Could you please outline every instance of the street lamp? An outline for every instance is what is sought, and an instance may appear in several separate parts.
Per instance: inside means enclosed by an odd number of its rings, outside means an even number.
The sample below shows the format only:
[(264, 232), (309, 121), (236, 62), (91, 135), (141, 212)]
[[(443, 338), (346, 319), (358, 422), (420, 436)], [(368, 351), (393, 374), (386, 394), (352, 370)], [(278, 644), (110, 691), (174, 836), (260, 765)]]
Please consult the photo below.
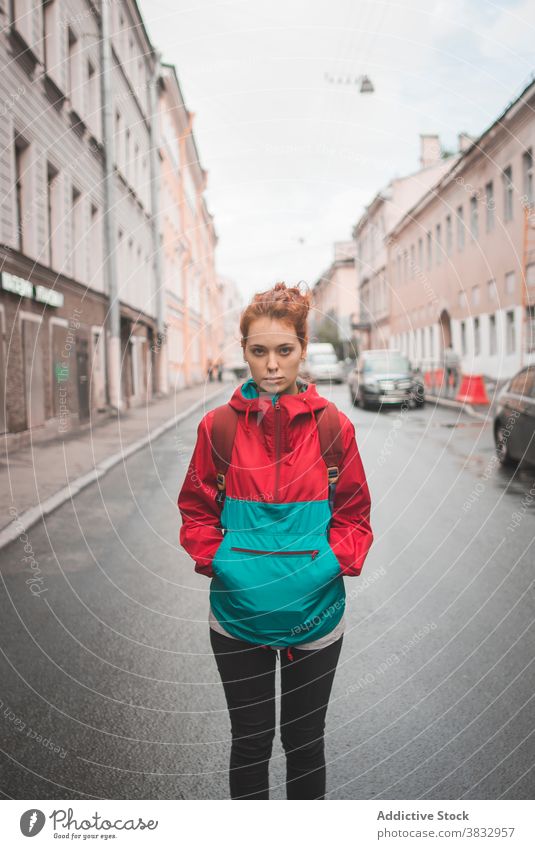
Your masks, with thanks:
[(374, 87), (370, 79), (367, 75), (363, 75), (355, 77), (348, 76), (344, 77), (343, 76), (335, 77), (326, 72), (325, 77), (328, 82), (336, 84), (349, 84), (360, 85), (359, 93), (363, 94), (374, 93)]

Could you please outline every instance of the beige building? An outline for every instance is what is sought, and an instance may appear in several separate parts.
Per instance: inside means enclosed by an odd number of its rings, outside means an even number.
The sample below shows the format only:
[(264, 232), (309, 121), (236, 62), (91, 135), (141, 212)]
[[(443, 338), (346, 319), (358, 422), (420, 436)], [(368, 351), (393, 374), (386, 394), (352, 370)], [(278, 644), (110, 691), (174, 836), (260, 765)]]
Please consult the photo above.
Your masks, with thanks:
[(205, 379), (208, 360), (217, 358), (224, 336), (219, 318), (222, 311), (222, 294), (215, 272), (215, 250), (217, 239), (212, 216), (208, 211), (204, 195), (208, 175), (201, 165), (192, 127), (195, 115), (186, 108), (174, 66), (163, 64), (159, 99), (161, 180), (160, 215), (162, 235), (163, 269), (169, 385), (173, 391)]
[(421, 135), (420, 166), (417, 172), (391, 180), (386, 188), (378, 192), (353, 229), (353, 235), (356, 245), (356, 283), (359, 307), (358, 329), (362, 348), (389, 348), (390, 332), (391, 285), (387, 264), (387, 243), (390, 233), (411, 206), (436, 183), (458, 158), (458, 154), (444, 158), (438, 135)]
[(352, 335), (352, 326), (357, 318), (357, 293), (355, 281), (355, 243), (351, 241), (334, 242), (333, 259), (327, 270), (322, 274), (313, 287), (313, 308), (310, 315), (310, 342), (325, 337), (325, 341), (337, 338), (343, 342), (343, 356), (352, 355), (349, 349)]
[(390, 313), (390, 346), (400, 348), (425, 369), (440, 362), (443, 351), (450, 341), (460, 356), (464, 373), (480, 373), (498, 380), (511, 376), (521, 365), (534, 360), (535, 264), (535, 231), (527, 225), (527, 213), (533, 205), (533, 149), (535, 145), (535, 85), (533, 81), (482, 135), (465, 149), (462, 156), (433, 189), (420, 198), (391, 231), (388, 249), (388, 275), (391, 282)]

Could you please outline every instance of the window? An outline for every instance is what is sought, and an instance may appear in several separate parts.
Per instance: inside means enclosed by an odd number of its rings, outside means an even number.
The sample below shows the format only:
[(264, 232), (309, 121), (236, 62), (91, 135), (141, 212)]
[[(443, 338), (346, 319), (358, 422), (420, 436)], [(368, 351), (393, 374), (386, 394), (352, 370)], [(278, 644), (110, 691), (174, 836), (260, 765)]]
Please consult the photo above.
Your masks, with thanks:
[(88, 107), (87, 122), (90, 127), (93, 134), (98, 138), (100, 137), (99, 127), (100, 113), (99, 82), (92, 61), (88, 61), (87, 66), (87, 77)]
[(502, 177), (504, 197), (504, 221), (510, 221), (513, 217), (513, 189), (512, 166), (510, 165), (503, 170)]
[(479, 317), (474, 317), (474, 355), (477, 356), (481, 353), (481, 348), (480, 325), (480, 321)]
[(431, 270), (432, 260), (432, 234), (430, 230), (427, 234), (427, 268)]
[(71, 226), (71, 259), (72, 277), (77, 280), (85, 280), (84, 267), (84, 240), (83, 215), (82, 196), (80, 191), (73, 185), (72, 191)]
[(528, 305), (526, 308), (526, 352), (531, 353), (535, 352), (535, 305)]
[(127, 178), (129, 177), (130, 167), (130, 161), (129, 163), (130, 155), (130, 130), (131, 129), (127, 128), (125, 134), (125, 152), (124, 169), (124, 173)]
[(528, 287), (535, 287), (535, 263), (529, 263), (526, 267), (526, 283)]
[(89, 257), (90, 281), (94, 288), (101, 289), (103, 285), (103, 233), (102, 216), (98, 206), (94, 203), (91, 203), (90, 214), (90, 246)]
[(476, 285), (472, 287), (472, 304), (475, 306), (479, 305), (480, 299), (480, 289), (479, 285)]
[(61, 41), (65, 29), (61, 26), (60, 17), (59, 0), (49, 0), (43, 3), (43, 16), (44, 60), (44, 65), (47, 76), (53, 80), (56, 85), (63, 91)]
[(466, 324), (464, 320), (460, 323), (461, 337), (461, 349), (462, 355), (466, 355), (467, 351), (466, 336)]
[(424, 261), (423, 256), (423, 239), (419, 237), (418, 242), (418, 258), (419, 270), (422, 270), (423, 268)]
[(495, 313), (494, 314), (489, 315), (489, 354), (494, 356), (497, 352), (497, 340), (496, 317)]
[(509, 385), (509, 391), (514, 394), (530, 396), (533, 391), (533, 386), (535, 378), (535, 370), (531, 367), (525, 368), (513, 377)]
[(48, 265), (52, 268), (58, 266), (58, 258), (56, 255), (56, 249), (58, 237), (60, 192), (59, 171), (49, 162), (47, 162), (47, 243), (46, 248), (48, 259)]
[(446, 218), (446, 250), (448, 255), (451, 255), (453, 246), (453, 242), (452, 219), (451, 214), (448, 214)]
[(458, 298), (459, 307), (462, 309), (466, 309), (467, 307), (468, 302), (467, 301), (467, 297), (465, 292), (461, 290), (459, 293)]
[(505, 275), (505, 290), (507, 294), (514, 294), (516, 285), (515, 278), (515, 272), (511, 271)]
[(493, 181), (486, 183), (485, 190), (486, 218), (486, 229), (489, 233), (494, 227), (494, 209), (495, 209)]
[(495, 300), (497, 295), (495, 281), (496, 280), (492, 279), (488, 281), (487, 286), (487, 292), (489, 300)]
[(122, 158), (121, 154), (122, 148), (122, 141), (121, 137), (122, 131), (122, 117), (119, 111), (116, 109), (115, 118), (115, 134), (114, 138), (115, 154), (115, 163), (117, 168), (120, 169), (121, 168)]
[(437, 222), (436, 229), (436, 261), (437, 265), (440, 265), (441, 261), (442, 248), (441, 243), (441, 224)]
[(525, 203), (529, 206), (533, 205), (533, 158), (532, 149), (531, 147), (524, 152), (522, 157), (523, 171), (523, 190)]
[(473, 195), (470, 199), (470, 228), (472, 237), (475, 241), (478, 237), (479, 232), (478, 225), (478, 203), (477, 196)]
[(401, 272), (401, 255), (399, 252), (397, 255), (397, 274), (398, 282), (400, 285), (402, 281)]
[(4, 11), (8, 8), (12, 8), (12, 26), (23, 39), (29, 47), (35, 49), (34, 25), (33, 4), (30, 0), (12, 0), (11, 4), (5, 4)]
[(463, 206), (459, 206), (457, 209), (457, 246), (459, 251), (463, 251), (465, 240), (464, 215)]
[(406, 249), (403, 254), (403, 266), (404, 282), (407, 282), (408, 278), (408, 252)]
[(26, 250), (26, 235), (25, 220), (30, 204), (30, 188), (29, 184), (30, 174), (30, 145), (19, 135), (15, 133), (15, 198), (16, 228), (17, 239), (16, 244), (18, 249), (24, 253)]
[(68, 82), (67, 89), (70, 102), (71, 108), (80, 118), (83, 114), (83, 91), (82, 70), (81, 53), (78, 39), (74, 31), (68, 26)]
[(411, 274), (411, 278), (415, 277), (414, 276), (415, 270), (415, 246), (413, 243), (410, 248), (410, 256)]
[(516, 343), (515, 334), (514, 313), (513, 309), (506, 312), (506, 354), (513, 354), (515, 351), (515, 345)]

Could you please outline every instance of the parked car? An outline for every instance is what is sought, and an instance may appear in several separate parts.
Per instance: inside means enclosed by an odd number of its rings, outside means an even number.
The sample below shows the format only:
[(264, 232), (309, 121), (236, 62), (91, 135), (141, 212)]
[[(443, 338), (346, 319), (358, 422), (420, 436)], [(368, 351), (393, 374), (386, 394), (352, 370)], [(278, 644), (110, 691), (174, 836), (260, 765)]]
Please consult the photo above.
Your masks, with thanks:
[(397, 349), (369, 349), (361, 353), (354, 368), (347, 377), (351, 401), (355, 405), (364, 408), (371, 406), (393, 405), (407, 403), (411, 406), (420, 407), (425, 403), (424, 382), (418, 370), (413, 369), (407, 357)]
[(494, 437), (497, 455), (503, 466), (515, 466), (521, 460), (535, 465), (535, 365), (531, 365), (522, 369), (507, 382), (499, 393), (497, 400), (497, 407), (494, 418)]
[(344, 362), (338, 360), (334, 346), (330, 343), (308, 343), (305, 361), (300, 371), (300, 375), (304, 378), (316, 383), (326, 380), (332, 382), (340, 384), (344, 382), (345, 376)]

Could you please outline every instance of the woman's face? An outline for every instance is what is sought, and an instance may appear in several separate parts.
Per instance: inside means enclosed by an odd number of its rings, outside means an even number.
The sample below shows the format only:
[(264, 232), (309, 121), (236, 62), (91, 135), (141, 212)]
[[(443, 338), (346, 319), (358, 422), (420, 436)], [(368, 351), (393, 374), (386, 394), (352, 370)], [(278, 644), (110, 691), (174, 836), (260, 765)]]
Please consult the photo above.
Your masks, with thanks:
[(249, 365), (252, 376), (258, 387), (268, 392), (277, 393), (288, 391), (292, 393), (296, 392), (296, 381), (301, 360), (305, 353), (292, 325), (275, 319), (264, 316), (254, 319), (249, 326), (249, 334), (244, 349), (244, 357)]

